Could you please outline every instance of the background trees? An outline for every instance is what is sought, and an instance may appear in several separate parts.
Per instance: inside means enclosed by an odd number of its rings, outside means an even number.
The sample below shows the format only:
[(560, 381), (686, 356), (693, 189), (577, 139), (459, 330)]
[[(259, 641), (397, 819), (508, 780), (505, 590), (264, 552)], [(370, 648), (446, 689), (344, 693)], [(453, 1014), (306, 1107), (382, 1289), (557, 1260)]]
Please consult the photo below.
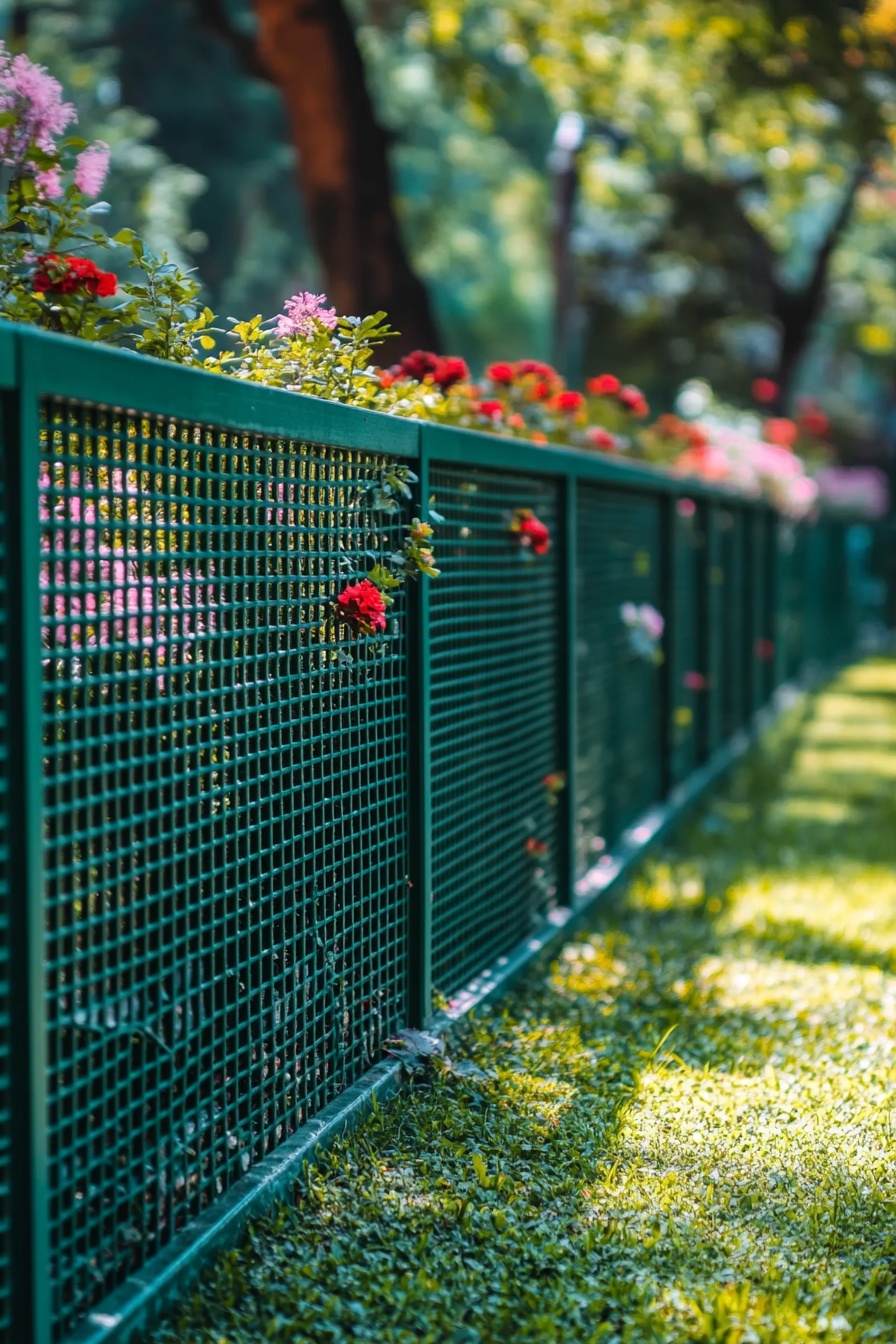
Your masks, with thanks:
[(551, 353), (551, 143), (562, 111), (583, 117), (579, 196), (572, 237), (578, 292), (573, 328), (582, 334), (570, 368), (618, 365), (662, 406), (688, 377), (707, 377), (724, 395), (744, 399), (759, 372), (780, 382), (783, 399), (820, 382), (849, 442), (870, 442), (889, 406), (896, 335), (894, 14), (888, 0), (850, 6), (817, 0), (551, 0), (174, 0), (21, 0), (7, 11), (7, 37), (53, 65), (77, 91), (85, 129), (110, 141), (131, 199), (111, 201), (114, 211), (140, 209), (144, 231), (196, 263), (219, 309), (272, 313), (294, 288), (321, 285), (344, 310), (387, 308), (405, 343), (455, 349), (471, 360)]

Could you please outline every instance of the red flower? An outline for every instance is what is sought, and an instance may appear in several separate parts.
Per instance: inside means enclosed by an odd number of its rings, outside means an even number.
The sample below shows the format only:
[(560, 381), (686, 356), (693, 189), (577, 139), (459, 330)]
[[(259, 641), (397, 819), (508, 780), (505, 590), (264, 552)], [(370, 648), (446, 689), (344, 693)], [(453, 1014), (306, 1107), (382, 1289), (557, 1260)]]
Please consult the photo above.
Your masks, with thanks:
[(390, 371), (393, 376), (422, 382), (429, 378), (444, 391), (469, 377), (469, 370), (464, 360), (454, 356), (441, 356), (429, 351), (415, 350), (404, 356)]
[(815, 403), (806, 400), (801, 407), (798, 419), (799, 426), (807, 433), (816, 437), (823, 437), (828, 431), (831, 425), (827, 416)]
[(752, 386), (752, 390), (755, 400), (763, 404), (769, 404), (774, 402), (778, 396), (779, 392), (779, 387), (772, 379), (765, 377), (761, 377), (754, 380)]
[(582, 393), (574, 390), (565, 390), (558, 393), (553, 400), (553, 408), (568, 414), (575, 414), (584, 407), (584, 397)]
[(433, 352), (417, 350), (404, 356), (390, 371), (396, 375), (422, 382), (426, 376), (435, 374), (441, 358)]
[(769, 661), (773, 659), (775, 655), (775, 646), (773, 641), (768, 639), (760, 639), (756, 641), (755, 652), (757, 658), (764, 661)]
[(649, 413), (649, 407), (643, 393), (636, 387), (632, 385), (626, 385), (619, 390), (618, 399), (621, 405), (636, 417), (643, 418)]
[(515, 367), (515, 374), (519, 377), (534, 377), (554, 384), (560, 380), (557, 371), (550, 365), (540, 361), (532, 360), (519, 360)]
[(117, 293), (117, 278), (114, 273), (101, 271), (94, 262), (86, 258), (72, 257), (61, 257), (55, 253), (38, 257), (33, 282), (35, 292), (53, 295), (75, 293), (85, 291), (92, 296), (108, 297)]
[(487, 367), (486, 372), (486, 376), (494, 383), (509, 385), (514, 381), (514, 369), (511, 364), (503, 362), (496, 362)]
[(590, 428), (587, 432), (587, 437), (590, 445), (597, 450), (610, 451), (615, 451), (617, 448), (617, 442), (614, 436), (608, 431), (600, 426)]
[(620, 392), (621, 386), (620, 380), (613, 374), (602, 374), (589, 380), (586, 385), (587, 391), (593, 395), (614, 396)]
[(516, 509), (511, 522), (511, 532), (516, 535), (522, 546), (530, 547), (535, 555), (544, 555), (549, 551), (551, 542), (549, 529), (542, 521), (538, 519), (532, 510), (526, 509)]
[(469, 370), (467, 364), (461, 357), (447, 356), (439, 359), (436, 368), (433, 372), (433, 378), (435, 382), (443, 391), (447, 391), (452, 386), (469, 378)]
[(706, 679), (704, 675), (698, 671), (687, 671), (683, 677), (683, 683), (684, 687), (691, 690), (700, 691), (706, 689)]
[(528, 837), (525, 842), (525, 850), (527, 854), (533, 857), (540, 858), (545, 857), (548, 852), (548, 847), (546, 843), (534, 837)]
[(386, 628), (385, 603), (383, 595), (373, 582), (367, 579), (363, 579), (358, 582), (348, 584), (338, 596), (337, 601), (341, 618), (351, 625), (356, 633), (371, 635)]
[(503, 413), (503, 405), (500, 401), (486, 399), (475, 404), (475, 410), (481, 415), (491, 419), (496, 419), (501, 417)]
[(764, 427), (764, 434), (767, 442), (780, 446), (791, 448), (799, 436), (798, 426), (792, 420), (782, 417), (766, 420)]

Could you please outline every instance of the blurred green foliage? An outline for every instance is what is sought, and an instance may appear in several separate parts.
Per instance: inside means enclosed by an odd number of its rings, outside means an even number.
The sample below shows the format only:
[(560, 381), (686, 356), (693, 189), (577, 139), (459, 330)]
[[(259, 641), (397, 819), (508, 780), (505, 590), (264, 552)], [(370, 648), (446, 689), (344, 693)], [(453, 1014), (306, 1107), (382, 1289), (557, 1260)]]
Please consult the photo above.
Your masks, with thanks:
[[(823, 302), (811, 313), (802, 363), (802, 384), (826, 388), (829, 408), (856, 440), (873, 438), (889, 404), (896, 344), (896, 231), (893, 227), (896, 84), (888, 0), (852, 7), (824, 0), (552, 0), (349, 0), (379, 114), (391, 131), (400, 210), (416, 266), (431, 289), (445, 343), (476, 366), (490, 359), (551, 354), (551, 178), (547, 163), (559, 113), (575, 110), (585, 121), (579, 207), (572, 241), (578, 264), (586, 373), (611, 366), (647, 389), (655, 406), (670, 405), (683, 379), (705, 376), (727, 397), (746, 401), (753, 376), (776, 370), (781, 321), (812, 285), (815, 260), (833, 230), (830, 265), (822, 277)], [(85, 133), (113, 144), (114, 223), (137, 223), (152, 245), (197, 264), (213, 306), (228, 313), (276, 312), (286, 293), (319, 283), (295, 185), (294, 161), (278, 94), (239, 53), (253, 38), (252, 0), (22, 0), (6, 9), (13, 38), (60, 76), (77, 101)], [(859, 173), (853, 211), (841, 233), (835, 223)]]

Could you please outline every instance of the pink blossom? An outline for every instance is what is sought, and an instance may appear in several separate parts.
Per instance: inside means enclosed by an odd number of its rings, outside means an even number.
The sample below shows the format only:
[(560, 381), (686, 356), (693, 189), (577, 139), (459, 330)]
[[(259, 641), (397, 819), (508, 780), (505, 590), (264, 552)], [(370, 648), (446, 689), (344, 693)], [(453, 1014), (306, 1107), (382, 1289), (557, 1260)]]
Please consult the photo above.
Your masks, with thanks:
[(39, 195), (46, 199), (59, 199), (63, 194), (63, 186), (59, 168), (51, 168), (35, 173), (35, 184)]
[(851, 468), (828, 468), (819, 472), (816, 479), (821, 499), (826, 506), (837, 508), (869, 518), (885, 517), (889, 510), (889, 489), (886, 475), (877, 467)]
[(620, 616), (628, 630), (632, 649), (640, 656), (655, 662), (658, 655), (658, 644), (663, 634), (665, 622), (661, 613), (649, 603), (637, 604), (625, 601), (620, 608)]
[(18, 119), (11, 125), (0, 128), (0, 159), (7, 164), (19, 165), (24, 161), (29, 144), (34, 143), (51, 154), (56, 148), (54, 137), (63, 133), (71, 122), (77, 119), (74, 105), (62, 101), (62, 85), (43, 67), (35, 64), (22, 53), (11, 59), (4, 45), (0, 42), (0, 111), (14, 111)]
[(337, 316), (334, 308), (323, 307), (327, 302), (325, 294), (316, 295), (309, 292), (301, 292), (284, 301), (285, 312), (277, 318), (276, 335), (282, 337), (314, 337), (318, 323), (331, 331), (337, 324)]
[(78, 156), (74, 172), (74, 186), (86, 196), (95, 198), (102, 189), (108, 170), (110, 153), (109, 148), (104, 142), (98, 141), (83, 150)]

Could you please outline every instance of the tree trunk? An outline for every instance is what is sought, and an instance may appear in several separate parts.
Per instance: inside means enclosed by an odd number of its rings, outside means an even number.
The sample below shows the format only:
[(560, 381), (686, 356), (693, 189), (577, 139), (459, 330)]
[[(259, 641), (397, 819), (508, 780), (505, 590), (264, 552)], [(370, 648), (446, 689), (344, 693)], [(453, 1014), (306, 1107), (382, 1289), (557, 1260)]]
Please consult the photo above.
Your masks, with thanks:
[(401, 336), (387, 352), (391, 356), (416, 347), (438, 349), (439, 339), (426, 291), (409, 264), (395, 211), (386, 132), (377, 120), (366, 84), (363, 63), (343, 0), (254, 0), (258, 21), (258, 56), (282, 92), (292, 136), (298, 155), (298, 174), (310, 228), (325, 272), (328, 297), (340, 313), (360, 316), (383, 309)]
[(778, 386), (777, 410), (782, 413), (788, 405), (797, 372), (824, 306), (831, 262), (837, 247), (850, 223), (858, 190), (869, 174), (868, 165), (863, 163), (856, 168), (846, 193), (816, 256), (811, 275), (803, 287), (797, 291), (776, 283), (774, 290), (772, 312), (779, 325), (781, 340), (778, 366), (771, 376)]

